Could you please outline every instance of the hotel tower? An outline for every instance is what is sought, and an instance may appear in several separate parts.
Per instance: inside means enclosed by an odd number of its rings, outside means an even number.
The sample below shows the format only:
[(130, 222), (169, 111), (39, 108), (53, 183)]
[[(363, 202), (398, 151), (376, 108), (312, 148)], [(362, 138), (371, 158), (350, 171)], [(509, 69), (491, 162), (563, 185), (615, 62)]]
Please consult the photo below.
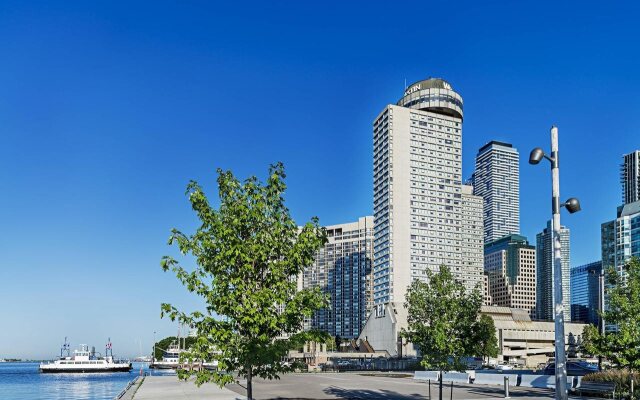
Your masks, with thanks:
[[(482, 238), (482, 198), (473, 195), (469, 189), (462, 189), (462, 139), (463, 99), (445, 80), (432, 78), (409, 85), (397, 103), (387, 105), (373, 121), (374, 236), (374, 257), (373, 282), (375, 303), (404, 302), (407, 288), (414, 279), (427, 279), (427, 270), (436, 271), (445, 264), (469, 288), (482, 282), (483, 261)], [(469, 237), (470, 232), (479, 237)]]

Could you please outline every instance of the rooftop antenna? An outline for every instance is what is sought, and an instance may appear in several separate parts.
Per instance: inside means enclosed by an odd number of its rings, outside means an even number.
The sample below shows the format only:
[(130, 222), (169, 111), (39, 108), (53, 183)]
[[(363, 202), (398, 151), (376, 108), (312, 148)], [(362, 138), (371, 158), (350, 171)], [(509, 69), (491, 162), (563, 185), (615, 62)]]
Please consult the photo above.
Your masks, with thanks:
[(407, 81), (405, 77), (404, 82), (404, 88), (406, 91), (407, 87)]

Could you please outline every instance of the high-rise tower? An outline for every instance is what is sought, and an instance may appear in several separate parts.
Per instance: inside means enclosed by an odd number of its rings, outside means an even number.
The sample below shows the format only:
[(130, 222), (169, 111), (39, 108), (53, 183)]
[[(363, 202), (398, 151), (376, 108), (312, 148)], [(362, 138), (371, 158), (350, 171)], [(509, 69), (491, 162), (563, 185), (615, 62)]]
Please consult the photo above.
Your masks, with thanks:
[(620, 170), (620, 179), (622, 187), (622, 195), (623, 205), (635, 202), (640, 200), (640, 149), (626, 155), (624, 155)]
[(374, 302), (378, 304), (389, 302), (404, 302), (406, 290), (412, 280), (427, 278), (427, 270), (437, 271), (442, 264), (446, 265), (465, 283), (465, 276), (468, 270), (482, 270), (483, 261), (471, 269), (464, 262), (462, 233), (466, 227), (462, 215), (463, 209), (461, 140), (462, 136), (463, 104), (461, 96), (455, 92), (449, 83), (441, 79), (427, 79), (410, 85), (396, 105), (387, 105), (373, 122), (374, 174)]
[(511, 234), (519, 234), (520, 225), (519, 202), (519, 153), (511, 144), (497, 141), (491, 141), (479, 149), (476, 159), (475, 171), (472, 178), (474, 190), (474, 194), (482, 197), (484, 201), (484, 242), (489, 243)]
[[(553, 243), (552, 239), (553, 233), (551, 226), (552, 222), (548, 221), (547, 226), (544, 230), (536, 235), (536, 280), (536, 306), (537, 318), (543, 320), (554, 320), (554, 301), (553, 280), (554, 275), (553, 266)], [(571, 321), (570, 266), (570, 230), (564, 226), (561, 226), (560, 235), (561, 248), (562, 282), (564, 317), (565, 322)]]

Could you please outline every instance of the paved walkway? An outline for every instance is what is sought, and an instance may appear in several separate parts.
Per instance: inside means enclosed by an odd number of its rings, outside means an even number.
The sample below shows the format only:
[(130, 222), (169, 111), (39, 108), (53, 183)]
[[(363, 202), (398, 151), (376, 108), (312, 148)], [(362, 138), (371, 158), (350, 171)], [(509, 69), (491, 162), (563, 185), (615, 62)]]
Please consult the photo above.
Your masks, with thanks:
[(181, 381), (174, 375), (172, 376), (147, 376), (133, 397), (134, 400), (162, 400), (166, 399), (179, 400), (187, 399), (192, 400), (208, 399), (209, 400), (246, 400), (246, 397), (233, 392), (225, 388), (220, 388), (216, 385), (212, 383), (205, 384), (199, 387), (194, 384), (193, 381)]

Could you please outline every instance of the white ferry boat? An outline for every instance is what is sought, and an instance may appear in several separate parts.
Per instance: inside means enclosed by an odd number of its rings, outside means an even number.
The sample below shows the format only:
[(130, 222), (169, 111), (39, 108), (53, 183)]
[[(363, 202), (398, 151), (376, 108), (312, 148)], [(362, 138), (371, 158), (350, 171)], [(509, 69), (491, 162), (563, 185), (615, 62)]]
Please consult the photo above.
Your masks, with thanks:
[[(41, 373), (77, 373), (106, 372), (128, 372), (132, 370), (132, 364), (127, 361), (123, 361), (114, 359), (112, 351), (112, 345), (110, 340), (106, 346), (105, 357), (96, 356), (95, 347), (90, 351), (88, 345), (82, 344), (79, 349), (75, 350), (72, 357), (70, 354), (69, 347), (65, 337), (65, 344), (62, 346), (60, 358), (54, 361), (46, 363), (41, 363), (39, 368)], [(66, 351), (66, 356), (63, 355)]]
[(209, 362), (205, 362), (201, 364), (197, 363), (192, 364), (184, 363), (181, 364), (179, 359), (182, 352), (186, 351), (186, 349), (181, 348), (180, 343), (181, 339), (179, 336), (177, 341), (172, 342), (166, 350), (163, 350), (163, 356), (161, 360), (154, 360), (148, 367), (152, 369), (194, 369), (202, 367), (206, 369), (217, 369), (218, 361)]

